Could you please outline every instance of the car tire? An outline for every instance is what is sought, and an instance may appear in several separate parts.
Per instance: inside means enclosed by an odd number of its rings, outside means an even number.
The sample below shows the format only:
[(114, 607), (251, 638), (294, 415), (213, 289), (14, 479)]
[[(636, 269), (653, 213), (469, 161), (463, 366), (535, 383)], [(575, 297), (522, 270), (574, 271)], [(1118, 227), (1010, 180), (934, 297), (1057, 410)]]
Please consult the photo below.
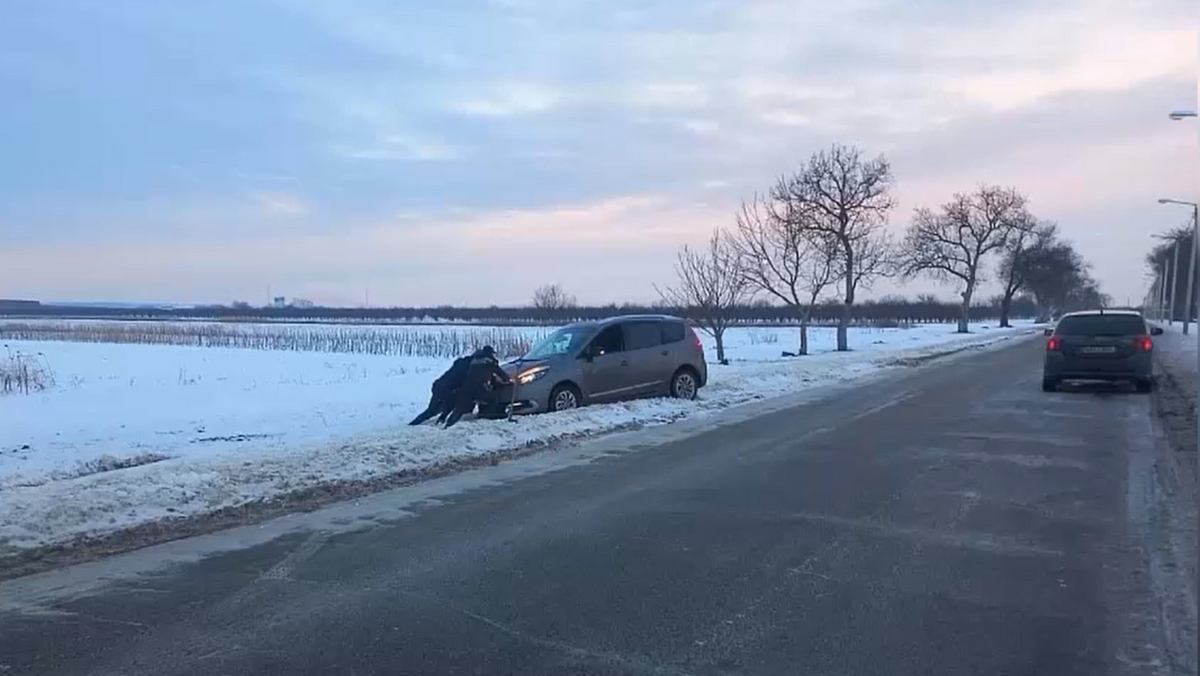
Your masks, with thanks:
[(579, 389), (568, 383), (563, 383), (554, 387), (551, 392), (548, 403), (547, 410), (551, 412), (559, 412), (572, 410), (578, 408), (582, 405), (582, 398)]
[(1151, 393), (1154, 388), (1154, 384), (1153, 380), (1147, 379), (1145, 380), (1138, 380), (1135, 384), (1137, 392), (1142, 393)]
[(1058, 381), (1052, 378), (1044, 378), (1042, 382), (1042, 391), (1047, 392), (1053, 392), (1057, 391), (1058, 387)]
[(670, 394), (673, 398), (689, 400), (694, 400), (697, 396), (699, 388), (699, 378), (697, 373), (691, 368), (684, 367), (676, 371), (670, 382)]

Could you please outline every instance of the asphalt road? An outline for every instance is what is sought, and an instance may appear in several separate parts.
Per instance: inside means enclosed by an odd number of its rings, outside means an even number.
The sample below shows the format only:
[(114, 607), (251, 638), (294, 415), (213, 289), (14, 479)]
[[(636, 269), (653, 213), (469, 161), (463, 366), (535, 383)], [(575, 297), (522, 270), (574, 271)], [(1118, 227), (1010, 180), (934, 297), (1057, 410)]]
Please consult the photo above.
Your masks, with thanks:
[(357, 532), (297, 534), (130, 578), (79, 585), (88, 572), (68, 570), (0, 584), (0, 674), (180, 675), (185, 674), (623, 674), (1080, 675), (1169, 673), (1148, 540), (1155, 446), (1148, 396), (1110, 390), (1040, 393), (1040, 340), (912, 371), (816, 402), (651, 447), (630, 435), (624, 448), (591, 462), (446, 496), (407, 518)]

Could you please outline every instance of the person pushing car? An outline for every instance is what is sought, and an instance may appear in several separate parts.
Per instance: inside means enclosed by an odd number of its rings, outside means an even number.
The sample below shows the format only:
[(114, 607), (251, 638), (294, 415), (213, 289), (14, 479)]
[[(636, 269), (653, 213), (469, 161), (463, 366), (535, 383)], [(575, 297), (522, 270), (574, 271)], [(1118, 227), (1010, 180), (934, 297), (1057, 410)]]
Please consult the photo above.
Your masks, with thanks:
[(474, 354), (457, 358), (447, 371), (434, 381), (431, 390), (431, 397), (427, 408), (409, 423), (409, 425), (419, 425), (438, 415), (437, 424), (444, 422), (453, 411), (456, 400), (456, 394), (461, 387), (468, 373)]
[(446, 428), (453, 426), (465, 414), (473, 410), (478, 402), (487, 399), (489, 389), (511, 384), (511, 379), (500, 367), (493, 348), (485, 345), (473, 355), (463, 381), (456, 394), (454, 409), (446, 421)]

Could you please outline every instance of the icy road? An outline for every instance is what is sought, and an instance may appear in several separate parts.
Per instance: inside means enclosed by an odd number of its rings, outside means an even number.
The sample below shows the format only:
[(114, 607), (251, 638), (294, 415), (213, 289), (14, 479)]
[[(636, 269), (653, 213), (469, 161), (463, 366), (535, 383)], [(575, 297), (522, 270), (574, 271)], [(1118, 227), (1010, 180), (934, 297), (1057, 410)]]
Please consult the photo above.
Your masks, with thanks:
[(941, 367), (911, 370), (761, 415), (684, 423), (602, 440), (558, 456), (535, 456), (283, 520), (163, 545), (110, 559), (0, 584), (0, 673), (53, 675), (312, 674), (828, 674), (850, 675), (1005, 674), (1077, 675), (1179, 673), (1190, 666), (1171, 636), (1192, 618), (1164, 610), (1175, 592), (1169, 553), (1157, 544), (1152, 530), (1162, 441), (1156, 438), (1149, 396), (1106, 391), (1040, 393), (1040, 339), (953, 359)]

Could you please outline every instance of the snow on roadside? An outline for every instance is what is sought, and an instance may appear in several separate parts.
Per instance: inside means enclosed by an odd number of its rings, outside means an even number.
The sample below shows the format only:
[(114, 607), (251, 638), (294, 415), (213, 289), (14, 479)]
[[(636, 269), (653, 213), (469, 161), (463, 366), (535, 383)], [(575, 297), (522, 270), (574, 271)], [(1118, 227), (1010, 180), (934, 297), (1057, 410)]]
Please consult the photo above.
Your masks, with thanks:
[[(1191, 324), (1188, 335), (1183, 335), (1181, 322), (1170, 324), (1164, 322), (1154, 322), (1164, 330), (1164, 334), (1155, 338), (1155, 359), (1160, 370), (1165, 370), (1173, 382), (1185, 392), (1195, 394), (1200, 364), (1200, 340), (1196, 324)], [(1194, 394), (1192, 398), (1194, 404)]]
[[(527, 417), (514, 424), (503, 421), (471, 421), (446, 431), (431, 427), (409, 428), (403, 424), (424, 406), (430, 380), (446, 365), (442, 361), (386, 357), (152, 346), (55, 343), (10, 344), (14, 349), (43, 353), (58, 372), (59, 388), (41, 396), (0, 398), (0, 555), (160, 520), (202, 514), (316, 486), (351, 480), (368, 480), (518, 449), (554, 438), (590, 436), (635, 425), (651, 425), (709, 413), (742, 403), (872, 374), (896, 361), (962, 347), (983, 345), (1029, 332), (1028, 326), (1008, 330), (976, 328), (976, 334), (956, 335), (946, 324), (905, 330), (863, 330), (853, 334), (854, 353), (827, 352), (800, 359), (780, 359), (795, 337), (795, 329), (738, 329), (729, 336), (731, 366), (711, 366), (709, 384), (698, 401), (646, 400), (585, 408), (571, 413)], [(832, 331), (817, 330), (814, 351), (832, 348)]]

